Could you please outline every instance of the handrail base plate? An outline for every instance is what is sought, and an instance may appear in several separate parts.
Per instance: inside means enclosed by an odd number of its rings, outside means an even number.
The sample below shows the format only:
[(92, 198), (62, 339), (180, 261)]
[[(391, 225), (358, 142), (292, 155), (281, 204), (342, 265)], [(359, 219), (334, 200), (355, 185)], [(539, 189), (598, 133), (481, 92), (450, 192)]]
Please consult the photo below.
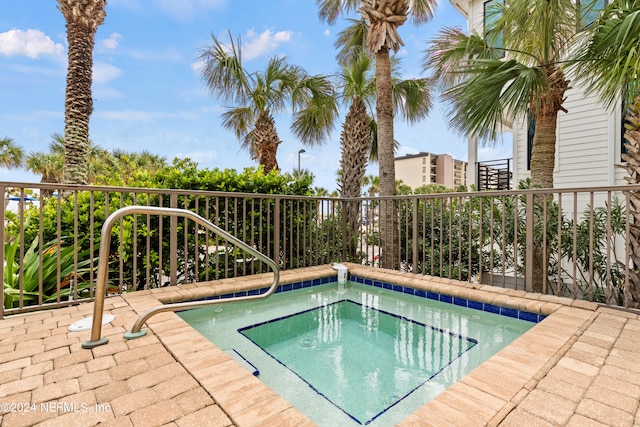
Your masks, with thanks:
[(104, 337), (94, 341), (86, 341), (82, 343), (82, 348), (85, 349), (91, 349), (101, 345), (107, 344), (109, 339)]
[(124, 339), (130, 340), (133, 339), (139, 338), (144, 336), (148, 333), (147, 332), (146, 330), (141, 330), (138, 332), (127, 332), (123, 335)]

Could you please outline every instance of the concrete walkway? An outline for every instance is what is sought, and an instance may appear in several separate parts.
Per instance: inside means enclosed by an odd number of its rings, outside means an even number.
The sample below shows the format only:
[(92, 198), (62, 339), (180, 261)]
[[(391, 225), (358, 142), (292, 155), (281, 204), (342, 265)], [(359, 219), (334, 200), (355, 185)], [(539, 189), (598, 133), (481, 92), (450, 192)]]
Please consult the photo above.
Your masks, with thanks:
[[(148, 323), (149, 335), (129, 342), (121, 337), (141, 312), (163, 301), (195, 298), (245, 287), (263, 286), (270, 283), (270, 275), (239, 281), (228, 280), (176, 288), (142, 292), (107, 299), (105, 310), (117, 316), (113, 323), (103, 326), (103, 336), (109, 336), (109, 344), (89, 350), (82, 349), (80, 343), (89, 339), (89, 332), (68, 332), (71, 323), (92, 314), (93, 304), (8, 317), (0, 322), (0, 425), (9, 427), (32, 426), (93, 426), (101, 423), (111, 426), (295, 426), (314, 425), (305, 416), (187, 325), (172, 312), (153, 317)], [(359, 275), (373, 275), (404, 284), (456, 295), (470, 295), (477, 299), (549, 312), (549, 316), (519, 339), (400, 423), (404, 426), (487, 425), (520, 426), (640, 426), (640, 321), (637, 314), (596, 306), (592, 304), (549, 297), (362, 267), (350, 266)], [(282, 273), (282, 282), (288, 283), (335, 274), (329, 265)]]

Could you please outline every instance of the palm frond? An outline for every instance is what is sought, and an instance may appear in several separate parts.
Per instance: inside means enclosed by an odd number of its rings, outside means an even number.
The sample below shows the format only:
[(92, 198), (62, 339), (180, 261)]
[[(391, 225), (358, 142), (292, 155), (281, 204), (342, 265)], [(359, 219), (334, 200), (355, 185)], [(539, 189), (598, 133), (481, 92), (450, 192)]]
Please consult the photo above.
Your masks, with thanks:
[(349, 19), (350, 25), (340, 32), (333, 46), (338, 50), (336, 57), (339, 64), (345, 66), (357, 61), (360, 56), (364, 54), (372, 56), (366, 45), (366, 40), (369, 27), (367, 22), (362, 18), (359, 20)]
[(6, 137), (0, 139), (0, 167), (11, 168), (19, 168), (23, 162), (24, 152), (23, 148), (19, 145), (11, 138)]
[(434, 104), (430, 95), (433, 91), (434, 83), (434, 79), (421, 78), (423, 79), (412, 79), (394, 82), (393, 87), (393, 95), (395, 106), (395, 110), (400, 112), (403, 118), (410, 123), (413, 124), (426, 117)]
[(378, 130), (377, 121), (372, 117), (370, 121), (371, 135), (371, 144), (369, 156), (369, 161), (373, 163), (377, 163), (379, 159), (378, 154), (378, 140), (377, 136), (378, 134)]
[(357, 11), (360, 5), (360, 0), (316, 0), (316, 4), (318, 7), (319, 13), (318, 13), (321, 20), (330, 24), (334, 24), (342, 13), (349, 13)]
[(437, 0), (411, 0), (410, 3), (409, 15), (414, 23), (418, 24), (427, 22), (433, 18), (436, 8), (438, 3)]
[(375, 63), (374, 58), (363, 52), (352, 60), (353, 61), (343, 66), (340, 75), (340, 91), (343, 98), (350, 100), (355, 97), (362, 98), (365, 102), (374, 100), (376, 94), (375, 89), (375, 78), (374, 73)]
[[(369, 162), (373, 163), (377, 163), (379, 159), (378, 152), (378, 137), (377, 139), (378, 131), (378, 126), (377, 121), (373, 118), (371, 118), (369, 125), (371, 129), (371, 142), (369, 156)], [(398, 140), (394, 139), (394, 154), (399, 149), (400, 145)], [(375, 176), (370, 178), (375, 178), (376, 185), (380, 186), (379, 185), (379, 177)]]
[(463, 72), (471, 77), (445, 92), (444, 97), (450, 107), (451, 125), (463, 134), (476, 133), (484, 141), (494, 139), (501, 130), (501, 124), (505, 119), (512, 119), (516, 114), (526, 111), (535, 94), (545, 93), (547, 77), (543, 69), (539, 67), (527, 67), (513, 60), (504, 61), (498, 60), (479, 60), (464, 67)]
[(248, 76), (242, 66), (241, 51), (241, 38), (235, 41), (229, 32), (229, 44), (224, 44), (212, 34), (211, 36), (213, 41), (212, 45), (206, 47), (201, 51), (200, 58), (203, 62), (202, 78), (204, 82), (210, 90), (212, 94), (216, 94), (231, 102), (235, 102), (243, 99), (248, 88)]
[(424, 71), (432, 70), (434, 76), (443, 88), (454, 85), (468, 77), (460, 70), (471, 60), (491, 59), (499, 59), (504, 56), (504, 49), (493, 47), (482, 37), (476, 33), (468, 35), (458, 28), (446, 27), (440, 31), (438, 36), (430, 41), (429, 46), (425, 51), (422, 65)]
[(508, 0), (502, 4), (497, 2), (498, 17), (488, 31), (498, 32), (502, 34), (503, 42), (508, 50), (510, 58), (527, 65), (544, 64), (557, 64), (566, 58), (569, 49), (573, 46), (580, 23), (580, 6), (573, 0), (522, 1), (518, 0)]
[(591, 93), (598, 93), (602, 101), (609, 106), (613, 105), (621, 95), (625, 98), (625, 103), (629, 104), (639, 92), (640, 84), (640, 1), (616, 0), (605, 9), (601, 17), (587, 30), (592, 36), (587, 44), (575, 55), (573, 64), (578, 81), (584, 82), (587, 86), (587, 91)]
[(243, 140), (254, 124), (256, 119), (256, 115), (253, 109), (248, 106), (240, 106), (242, 107), (228, 108), (222, 115), (222, 124), (224, 128), (233, 132), (238, 139)]
[(303, 143), (310, 144), (318, 143), (327, 138), (334, 128), (335, 118), (337, 117), (338, 111), (335, 94), (332, 86), (329, 80), (326, 76), (309, 76), (302, 79), (293, 94), (292, 99), (295, 113), (292, 125), (292, 129), (294, 133)]

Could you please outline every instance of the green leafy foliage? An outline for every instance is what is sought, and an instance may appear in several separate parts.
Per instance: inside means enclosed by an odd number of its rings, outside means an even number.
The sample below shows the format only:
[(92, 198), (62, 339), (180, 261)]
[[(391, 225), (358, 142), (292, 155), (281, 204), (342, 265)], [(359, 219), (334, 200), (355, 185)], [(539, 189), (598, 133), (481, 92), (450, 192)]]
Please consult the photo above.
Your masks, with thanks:
[[(507, 194), (500, 196), (456, 196), (453, 192), (439, 196), (424, 196), (399, 201), (401, 262), (409, 271), (460, 280), (477, 279), (479, 274), (505, 275), (524, 277), (527, 252), (527, 237), (526, 218), (529, 207), (526, 195)], [(535, 195), (528, 200), (533, 203), (533, 245), (534, 263), (539, 262), (539, 269), (534, 268), (534, 275), (546, 276), (546, 293), (622, 305), (624, 298), (624, 257), (618, 253), (624, 242), (626, 215), (624, 204), (614, 196), (606, 206), (596, 207), (587, 206), (583, 212), (568, 213), (572, 206), (563, 206), (551, 196)], [(526, 190), (531, 187), (530, 179), (520, 182), (519, 189)], [(419, 190), (426, 193), (438, 193), (442, 188)], [(376, 237), (373, 231), (368, 239)]]
[[(276, 228), (272, 222), (277, 198), (263, 195), (283, 195), (306, 196), (313, 194), (311, 177), (292, 178), (289, 174), (263, 173), (261, 169), (247, 169), (239, 173), (234, 170), (198, 169), (196, 163), (188, 159), (176, 159), (171, 166), (162, 168), (152, 173), (143, 169), (132, 173), (126, 181), (131, 186), (150, 190), (129, 191), (124, 188), (115, 188), (111, 191), (79, 191), (62, 198), (50, 198), (43, 206), (41, 224), (39, 215), (35, 215), (25, 230), (25, 241), (34, 241), (42, 230), (44, 240), (64, 239), (69, 242), (76, 241), (86, 257), (97, 257), (102, 226), (107, 216), (122, 207), (133, 205), (174, 207), (187, 209), (196, 213), (284, 265), (300, 267), (308, 265), (311, 259), (312, 241), (319, 233), (316, 223), (317, 201), (280, 200), (279, 247), (275, 247)], [(112, 230), (109, 259), (112, 270), (108, 276), (114, 292), (164, 286), (169, 280), (171, 241), (176, 242), (177, 278), (179, 282), (192, 282), (253, 273), (261, 271), (257, 262), (219, 238), (186, 220), (147, 215), (130, 215), (117, 222)], [(110, 186), (122, 184), (122, 179), (116, 175), (100, 176), (96, 183)], [(177, 189), (169, 194), (160, 189)], [(263, 194), (253, 198), (248, 194)]]
[[(21, 297), (24, 305), (58, 301), (63, 298), (72, 299), (77, 299), (88, 296), (89, 283), (88, 276), (92, 260), (88, 256), (88, 250), (83, 250), (76, 254), (73, 245), (63, 245), (64, 241), (53, 240), (45, 243), (39, 251), (39, 239), (36, 237), (25, 252), (21, 253), (19, 240), (15, 238), (4, 244), (5, 262), (3, 282), (4, 286), (4, 308), (11, 308), (19, 306)], [(38, 298), (42, 293), (42, 301)], [(23, 285), (21, 290), (21, 280)], [(69, 285), (73, 283), (75, 287)]]
[[(400, 216), (401, 256), (407, 266), (419, 273), (462, 280), (467, 280), (482, 271), (487, 271), (490, 267), (492, 257), (494, 261), (493, 268), (500, 266), (499, 258), (490, 243), (492, 238), (489, 229), (491, 225), (490, 209), (499, 211), (500, 207), (488, 198), (477, 197), (470, 201), (466, 198), (452, 196), (411, 199), (402, 204), (400, 208)], [(414, 204), (417, 203), (418, 232), (417, 251), (417, 265), (413, 265), (415, 244), (413, 238)]]

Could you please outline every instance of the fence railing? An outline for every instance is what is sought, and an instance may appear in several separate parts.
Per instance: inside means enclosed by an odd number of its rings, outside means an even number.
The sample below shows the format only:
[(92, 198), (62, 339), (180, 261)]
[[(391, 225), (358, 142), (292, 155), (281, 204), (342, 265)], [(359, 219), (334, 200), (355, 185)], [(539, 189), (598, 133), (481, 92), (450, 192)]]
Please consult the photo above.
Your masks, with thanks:
[[(345, 260), (378, 267), (382, 256), (394, 257), (393, 266), (404, 271), (595, 301), (615, 305), (632, 305), (629, 298), (628, 207), (623, 190), (640, 190), (634, 186), (541, 190), (478, 192), (349, 199), (194, 191), (0, 182), (0, 198), (6, 209), (0, 211), (0, 219), (4, 224), (0, 249), (4, 262), (0, 267), (4, 285), (0, 315), (75, 304), (94, 299), (100, 229), (107, 215), (124, 206), (138, 205), (189, 209), (275, 261), (281, 269), (292, 269)], [(137, 215), (122, 219), (115, 225), (110, 248), (108, 294), (249, 275), (268, 271), (265, 265), (250, 254), (217, 237), (188, 219)], [(395, 242), (391, 252), (387, 242)]]

